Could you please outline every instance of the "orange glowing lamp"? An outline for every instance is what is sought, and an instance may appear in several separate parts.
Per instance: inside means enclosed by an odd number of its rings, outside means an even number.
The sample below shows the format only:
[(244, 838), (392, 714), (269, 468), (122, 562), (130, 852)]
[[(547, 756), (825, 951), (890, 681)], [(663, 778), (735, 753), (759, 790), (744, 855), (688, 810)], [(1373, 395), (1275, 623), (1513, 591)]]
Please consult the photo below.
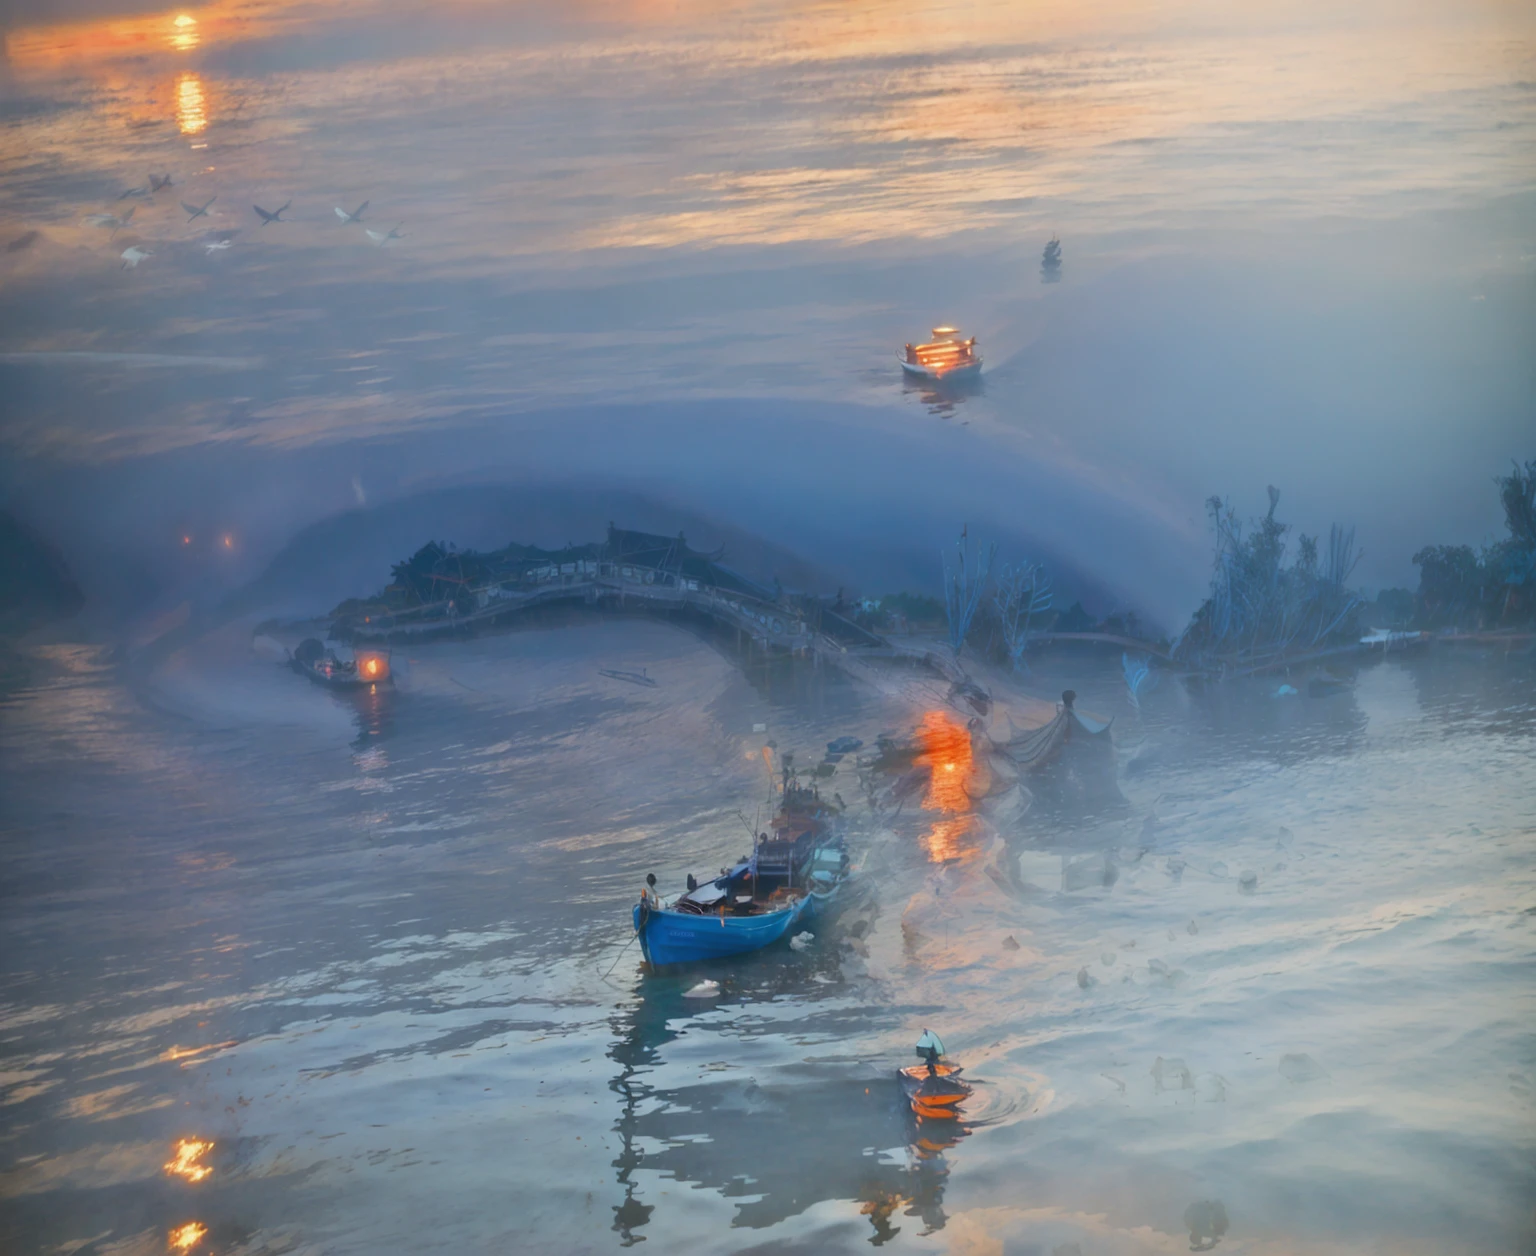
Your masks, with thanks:
[(381, 682), (389, 678), (389, 663), (386, 656), (371, 653), (357, 655), (357, 666), (359, 677), (371, 682)]

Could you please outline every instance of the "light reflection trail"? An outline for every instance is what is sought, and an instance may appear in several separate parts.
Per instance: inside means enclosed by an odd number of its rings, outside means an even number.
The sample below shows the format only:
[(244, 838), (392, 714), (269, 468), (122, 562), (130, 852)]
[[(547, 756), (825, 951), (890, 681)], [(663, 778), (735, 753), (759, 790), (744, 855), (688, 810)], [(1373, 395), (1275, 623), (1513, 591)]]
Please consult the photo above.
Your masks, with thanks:
[(172, 33), (169, 41), (172, 48), (178, 51), (190, 51), (198, 47), (200, 38), (196, 19), (187, 14), (180, 14), (174, 19)]
[(198, 135), (206, 129), (208, 121), (204, 91), (200, 78), (194, 73), (185, 73), (178, 78), (176, 84), (176, 120), (180, 132), (185, 135)]
[(190, 1139), (183, 1139), (178, 1142), (172, 1160), (162, 1166), (167, 1174), (183, 1178), (190, 1183), (200, 1182), (210, 1175), (212, 1171), (211, 1167), (201, 1162), (202, 1158), (215, 1146), (212, 1142)]
[(192, 1221), (171, 1230), (168, 1239), (171, 1249), (178, 1251), (188, 1251), (195, 1247), (207, 1234), (207, 1227), (200, 1222)]

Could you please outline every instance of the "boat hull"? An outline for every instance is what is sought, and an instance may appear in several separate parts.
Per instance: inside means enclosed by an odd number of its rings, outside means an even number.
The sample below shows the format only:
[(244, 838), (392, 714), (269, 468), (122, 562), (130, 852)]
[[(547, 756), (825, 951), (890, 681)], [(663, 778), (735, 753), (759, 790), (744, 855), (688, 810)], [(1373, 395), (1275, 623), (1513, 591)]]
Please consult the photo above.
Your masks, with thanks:
[(898, 358), (899, 363), (907, 378), (933, 383), (946, 383), (975, 380), (981, 374), (982, 364), (980, 359), (964, 365), (941, 371)]
[(825, 910), (837, 893), (835, 889), (809, 894), (782, 910), (751, 916), (698, 915), (636, 904), (633, 910), (634, 925), (646, 960), (656, 967), (728, 958), (764, 949), (782, 940), (821, 910)]

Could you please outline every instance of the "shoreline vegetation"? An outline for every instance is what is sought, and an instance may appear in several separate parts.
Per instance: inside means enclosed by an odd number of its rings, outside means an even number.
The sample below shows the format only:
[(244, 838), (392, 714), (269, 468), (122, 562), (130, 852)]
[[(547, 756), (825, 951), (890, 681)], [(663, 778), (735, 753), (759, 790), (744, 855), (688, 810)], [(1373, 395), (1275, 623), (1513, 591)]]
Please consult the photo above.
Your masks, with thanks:
[[(1349, 583), (1359, 559), (1354, 530), (1335, 523), (1326, 539), (1297, 533), (1278, 516), (1281, 492), (1270, 486), (1267, 513), (1244, 525), (1226, 499), (1213, 496), (1206, 503), (1214, 540), (1211, 591), (1176, 638), (1152, 640), (1135, 610), (1118, 610), (1098, 619), (1079, 602), (1057, 607), (1044, 565), (1024, 559), (999, 565), (997, 547), (976, 542), (964, 528), (952, 550), (941, 553), (942, 597), (908, 590), (867, 598), (840, 588), (833, 598), (753, 581), (722, 564), (723, 553), (702, 554), (689, 549), (685, 538), (652, 537), (611, 528), (608, 541), (548, 551), (514, 543), (496, 552), (461, 550), (446, 542), (430, 542), (393, 568), (391, 583), (371, 598), (346, 600), (331, 612), (333, 635), (361, 639), (385, 635), (410, 621), (413, 630), (461, 630), (506, 619), (518, 608), (558, 593), (551, 585), (623, 580), (656, 587), (644, 593), (655, 606), (663, 584), (698, 594), (694, 602), (725, 596), (737, 617), (759, 615), (768, 645), (793, 650), (825, 635), (840, 649), (890, 647), (887, 637), (928, 636), (946, 642), (955, 668), (965, 656), (1026, 672), (1028, 651), (1053, 644), (1120, 647), (1133, 700), (1155, 667), (1206, 681), (1256, 675), (1439, 638), (1525, 641), (1536, 622), (1536, 459), (1496, 479), (1509, 536), (1476, 552), (1469, 546), (1429, 546), (1413, 556), (1422, 576), (1417, 591), (1389, 588), (1370, 598)], [(640, 591), (590, 589), (585, 601), (643, 602)]]
[[(1293, 532), (1279, 517), (1280, 491), (1270, 486), (1268, 512), (1244, 525), (1226, 500), (1213, 496), (1206, 503), (1214, 540), (1211, 591), (1176, 638), (1153, 639), (1134, 609), (1095, 617), (1079, 600), (1060, 608), (1044, 565), (1026, 560), (998, 564), (996, 547), (979, 544), (964, 529), (952, 551), (941, 554), (942, 597), (914, 590), (867, 597), (841, 588), (831, 597), (753, 581), (722, 564), (723, 554), (690, 551), (685, 540), (610, 530), (609, 541), (548, 551), (514, 543), (499, 551), (479, 552), (432, 541), (392, 568), (390, 584), (370, 598), (348, 598), (330, 612), (333, 635), (367, 637), (382, 623), (408, 620), (452, 630), (496, 619), (498, 604), (509, 612), (527, 585), (595, 572), (617, 537), (614, 574), (639, 583), (661, 575), (683, 589), (726, 596), (736, 617), (759, 615), (773, 645), (793, 649), (796, 634), (823, 634), (840, 647), (878, 648), (889, 637), (924, 636), (946, 641), (955, 667), (964, 655), (1027, 673), (1029, 652), (1053, 645), (1121, 649), (1132, 697), (1155, 669), (1211, 680), (1264, 673), (1432, 639), (1529, 642), (1536, 625), (1536, 465), (1534, 458), (1495, 479), (1508, 535), (1481, 548), (1433, 544), (1412, 555), (1420, 576), (1417, 589), (1386, 588), (1371, 599), (1349, 582), (1359, 558), (1354, 529), (1335, 524), (1326, 539)], [(78, 615), (86, 600), (58, 549), (7, 511), (0, 512), (0, 669), (12, 682), (23, 673), (22, 638)]]

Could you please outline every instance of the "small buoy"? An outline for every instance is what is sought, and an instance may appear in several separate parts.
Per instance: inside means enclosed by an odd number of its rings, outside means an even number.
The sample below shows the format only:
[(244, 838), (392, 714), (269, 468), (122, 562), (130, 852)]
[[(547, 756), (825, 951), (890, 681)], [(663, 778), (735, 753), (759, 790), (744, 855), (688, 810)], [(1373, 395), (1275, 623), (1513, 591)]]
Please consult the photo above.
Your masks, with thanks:
[(720, 994), (721, 988), (718, 982), (706, 979), (700, 982), (685, 992), (683, 997), (700, 999), (716, 997)]

